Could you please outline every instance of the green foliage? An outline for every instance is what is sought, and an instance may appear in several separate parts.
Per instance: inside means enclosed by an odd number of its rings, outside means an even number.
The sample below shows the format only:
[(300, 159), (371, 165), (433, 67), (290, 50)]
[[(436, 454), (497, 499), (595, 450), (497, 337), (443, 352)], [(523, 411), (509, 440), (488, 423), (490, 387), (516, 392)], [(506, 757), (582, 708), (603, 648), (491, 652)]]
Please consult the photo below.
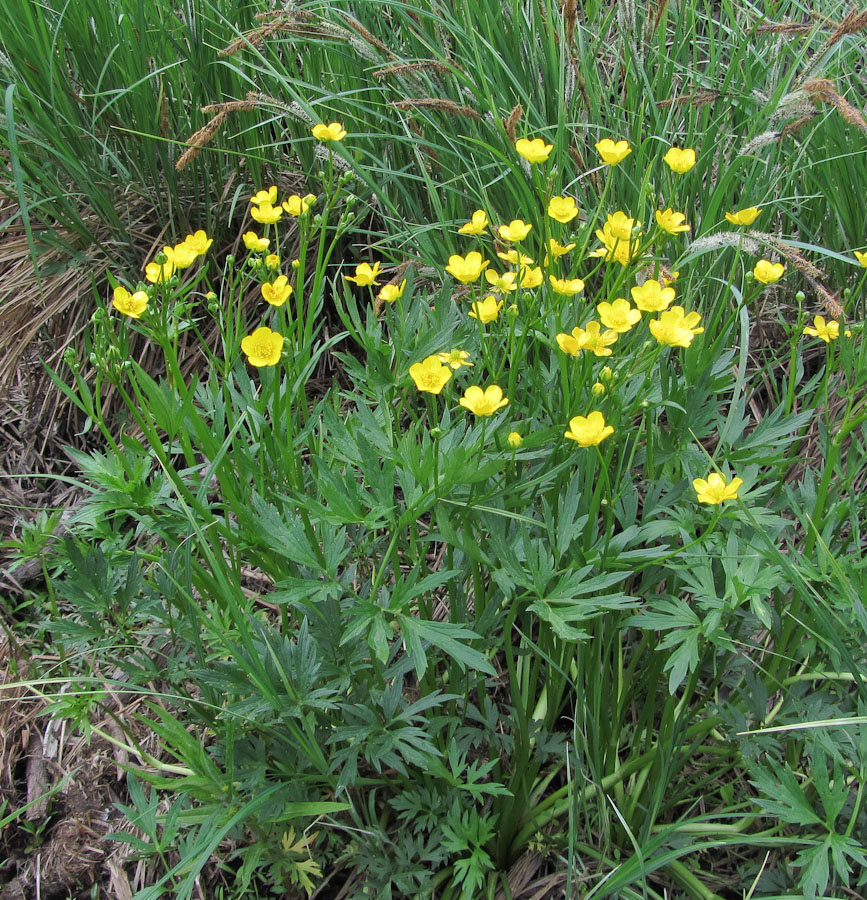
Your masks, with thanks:
[[(269, 151), (286, 155), (320, 196), (293, 224), (250, 225), (278, 246), (297, 230), (296, 265), (241, 250), (220, 268), (200, 261), (153, 284), (118, 271), (114, 280), (148, 296), (140, 319), (103, 311), (94, 317), (92, 380), (77, 365), (54, 376), (105, 444), (71, 456), (90, 491), (62, 545), (25, 539), (19, 549), (55, 573), (49, 629), (81, 685), (109, 659), (135, 691), (166, 685), (144, 720), (160, 740), (159, 754), (139, 752), (124, 814), (141, 828), (134, 849), (160, 862), (160, 880), (137, 895), (187, 897), (209, 858), (234, 875), (234, 892), (316, 890), (320, 876), (346, 875), (346, 896), (492, 897), (528, 849), (545, 849), (548, 869), (567, 872), (573, 896), (713, 896), (723, 885), (702, 851), (744, 862), (742, 891), (759, 896), (798, 889), (810, 897), (852, 885), (864, 861), (863, 730), (805, 733), (806, 724), (859, 716), (866, 708), (862, 483), (866, 473), (863, 326), (852, 316), (853, 214), (826, 187), (839, 172), (863, 194), (862, 150), (839, 151), (856, 131), (817, 74), (838, 78), (864, 51), (846, 40), (816, 57), (826, 35), (819, 25), (798, 40), (757, 32), (751, 9), (690, 3), (655, 9), (570, 3), (460, 3), (320, 5), (282, 11), (219, 67), (231, 90), (252, 84), (272, 97), (282, 135)], [(676, 326), (652, 303), (627, 328), (592, 339), (599, 303), (631, 298), (679, 272), (665, 306), (683, 306)], [(848, 324), (828, 343), (802, 333), (821, 303), (843, 303)], [(457, 284), (445, 264), (475, 249), (497, 274)], [(515, 151), (515, 136), (541, 137), (553, 146), (549, 160), (530, 165)], [(627, 139), (633, 151), (616, 165), (602, 166), (594, 145), (602, 136)], [(132, 337), (151, 342), (163, 371), (149, 373), (127, 357)], [(181, 340), (200, 344), (209, 366), (190, 377), (179, 364)], [(750, 271), (766, 255), (786, 262), (784, 280), (766, 287)], [(662, 160), (670, 145), (697, 149), (696, 167), (677, 175)], [(566, 223), (548, 214), (551, 197), (573, 196), (581, 212)], [(692, 231), (669, 235), (654, 213), (683, 209)], [(497, 236), (496, 226), (520, 217), (534, 227), (520, 243)], [(345, 139), (317, 144), (311, 124), (343, 121)], [(343, 257), (347, 239), (360, 263), (384, 263), (372, 285)], [(294, 288), (283, 304), (263, 303), (278, 269)], [(126, 417), (119, 431), (101, 413), (110, 391), (120, 397)], [(728, 225), (723, 213), (760, 206), (756, 227)], [(486, 322), (477, 305), (489, 291), (503, 296), (499, 316)], [(484, 235), (458, 231), (478, 208), (491, 220)], [(98, 696), (57, 709), (82, 723)], [(499, 410), (484, 409), (472, 388), (498, 388)], [(563, 294), (554, 282), (581, 278), (584, 288)], [(496, 255), (517, 245), (533, 264)], [(245, 10), (220, 27), (249, 28)], [(781, 126), (801, 116), (796, 140)], [(555, 259), (550, 239), (573, 248)], [(820, 273), (805, 256), (833, 262)], [(426, 360), (436, 385), (416, 368)], [(206, 324), (220, 339), (205, 346)]]

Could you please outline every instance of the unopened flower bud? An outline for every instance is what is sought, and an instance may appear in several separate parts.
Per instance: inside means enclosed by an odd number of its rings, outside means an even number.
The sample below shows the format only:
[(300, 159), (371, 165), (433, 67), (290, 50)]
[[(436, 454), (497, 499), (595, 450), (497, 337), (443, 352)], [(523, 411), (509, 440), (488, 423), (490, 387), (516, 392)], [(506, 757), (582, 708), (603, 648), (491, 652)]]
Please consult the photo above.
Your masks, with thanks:
[(293, 259), (290, 265), (293, 270), (297, 270), (300, 266), (300, 260), (298, 259)]
[(591, 390), (591, 394), (595, 397), (599, 397), (605, 394), (606, 390), (605, 385), (600, 382), (597, 382), (592, 385)]
[(518, 314), (518, 308), (517, 304), (511, 304), (506, 308), (505, 312), (508, 317), (512, 318), (516, 318)]
[(509, 446), (515, 449), (519, 448), (523, 444), (523, 439), (521, 435), (517, 431), (513, 431), (508, 434), (507, 441)]
[(806, 296), (802, 290), (798, 290), (795, 294), (795, 298), (799, 304), (805, 302)]
[(430, 434), (432, 438), (437, 439), (441, 438), (444, 433), (440, 427), (436, 426), (430, 430)]
[(606, 382), (611, 380), (613, 376), (613, 372), (612, 367), (605, 365), (600, 372), (600, 379)]
[(205, 298), (208, 303), (214, 303), (218, 298), (216, 292), (210, 291), (206, 293)]
[(236, 258), (234, 255), (230, 254), (226, 256), (226, 263), (230, 266), (234, 265)]

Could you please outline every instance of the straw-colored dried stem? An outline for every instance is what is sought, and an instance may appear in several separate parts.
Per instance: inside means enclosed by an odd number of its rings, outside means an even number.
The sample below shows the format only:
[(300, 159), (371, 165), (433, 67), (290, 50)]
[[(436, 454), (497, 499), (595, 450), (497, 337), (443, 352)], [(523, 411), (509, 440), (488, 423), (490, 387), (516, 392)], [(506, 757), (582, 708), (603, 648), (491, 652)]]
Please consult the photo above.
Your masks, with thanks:
[(377, 38), (359, 22), (346, 12), (338, 11), (337, 13), (349, 27), (353, 29), (366, 42), (377, 49), (388, 58), (393, 60), (398, 58), (394, 52), (385, 44)]
[(711, 90), (703, 90), (689, 94), (657, 101), (656, 105), (660, 108), (668, 108), (672, 106), (679, 106), (690, 105), (697, 106), (712, 103), (719, 99), (722, 95), (721, 91)]
[(445, 98), (416, 98), (398, 101), (391, 101), (388, 105), (394, 108), (405, 110), (417, 108), (433, 108), (452, 115), (462, 116), (478, 120), (483, 118), (478, 112), (470, 107), (456, 103)]
[(521, 119), (523, 114), (523, 109), (521, 104), (517, 104), (513, 108), (503, 122), (504, 129), (511, 142), (515, 144), (516, 138), (516, 132), (517, 126)]

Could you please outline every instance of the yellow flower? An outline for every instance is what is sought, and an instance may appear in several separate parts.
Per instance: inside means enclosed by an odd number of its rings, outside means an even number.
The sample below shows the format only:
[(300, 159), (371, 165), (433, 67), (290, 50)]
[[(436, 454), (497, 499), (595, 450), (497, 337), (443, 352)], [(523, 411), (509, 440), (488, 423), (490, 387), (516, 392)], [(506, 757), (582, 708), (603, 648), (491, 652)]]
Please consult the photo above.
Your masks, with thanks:
[(323, 142), (336, 141), (340, 141), (345, 137), (347, 133), (339, 122), (333, 122), (327, 125), (322, 123), (315, 125), (312, 129), (313, 136), (318, 140)]
[(605, 385), (600, 382), (595, 382), (591, 388), (591, 393), (594, 397), (598, 397), (602, 396), (606, 393), (606, 389)]
[(283, 213), (282, 207), (274, 206), (268, 201), (264, 201), (257, 206), (252, 207), (250, 213), (252, 218), (260, 224), (274, 224), (279, 221)]
[(185, 236), (184, 243), (193, 249), (197, 255), (204, 255), (213, 243), (213, 238), (209, 238), (204, 230), (199, 229), (194, 234)]
[(453, 349), (448, 352), (441, 352), (436, 355), (439, 361), (450, 366), (452, 369), (456, 370), (463, 366), (473, 367), (474, 363), (468, 361), (470, 354), (464, 350)]
[(550, 266), (551, 259), (555, 259), (566, 254), (576, 247), (576, 243), (573, 242), (566, 245), (562, 245), (555, 238), (549, 238), (548, 245), (543, 265), (546, 267)]
[(658, 319), (649, 323), (650, 331), (659, 343), (679, 347), (689, 347), (696, 335), (704, 332), (704, 327), (697, 327), (701, 317), (699, 313), (693, 312), (685, 315), (684, 307), (676, 306), (661, 313)]
[(484, 272), (486, 280), (490, 286), (490, 289), (499, 293), (509, 293), (517, 290), (516, 280), (518, 275), (514, 272), (506, 272), (501, 274), (489, 269)]
[(471, 386), (466, 389), (464, 396), (459, 399), (459, 403), (477, 416), (489, 416), (509, 403), (508, 398), (504, 397), (501, 388), (494, 384), (483, 390), (480, 386)]
[(544, 281), (544, 276), (541, 267), (522, 267), (520, 271), (520, 277), (519, 286), (524, 289), (532, 289), (537, 287)]
[(172, 248), (172, 260), (176, 269), (183, 269), (191, 266), (198, 256), (194, 248), (185, 242), (181, 242)]
[(675, 212), (670, 207), (663, 211), (656, 211), (655, 214), (656, 221), (660, 228), (672, 235), (685, 232), (690, 230), (690, 226), (685, 223), (686, 215), (681, 212)]
[(291, 295), (293, 291), (292, 286), (288, 284), (288, 279), (286, 275), (281, 275), (271, 283), (263, 283), (260, 288), (264, 299), (270, 304), (277, 307), (282, 306)]
[(268, 268), (275, 270), (279, 268), (280, 264), (280, 259), (279, 255), (275, 254), (270, 254), (265, 257), (264, 261), (264, 265)]
[(553, 291), (557, 294), (567, 296), (572, 296), (584, 290), (585, 285), (581, 279), (559, 279), (552, 275), (549, 275), (549, 281)]
[(525, 266), (533, 264), (534, 260), (529, 256), (520, 252), (514, 248), (505, 252), (498, 252), (497, 256), (501, 259), (513, 265)]
[(307, 212), (310, 207), (317, 200), (316, 195), (308, 194), (303, 197), (293, 194), (286, 199), (282, 204), (282, 208), (290, 215), (294, 217), (298, 217)]
[(853, 251), (856, 258), (861, 266), (867, 268), (867, 251), (863, 252), (857, 251)]
[(488, 295), (480, 302), (474, 302), (468, 316), (478, 319), (481, 323), (486, 324), (497, 320), (499, 312), (505, 302), (501, 300), (498, 301), (496, 297), (492, 295)]
[(144, 291), (137, 291), (131, 294), (127, 289), (121, 286), (117, 286), (114, 290), (112, 304), (119, 312), (131, 318), (138, 319), (146, 309), (148, 302), (148, 294)]
[(696, 163), (696, 153), (694, 149), (681, 149), (672, 145), (663, 158), (671, 170), (679, 174), (683, 174), (689, 171)]
[(718, 505), (725, 501), (738, 498), (738, 490), (743, 483), (741, 478), (734, 478), (727, 484), (720, 474), (714, 472), (709, 474), (707, 479), (694, 479), (692, 484), (697, 496), (697, 501), (705, 504)]
[(670, 287), (663, 288), (660, 282), (654, 279), (648, 279), (643, 285), (631, 287), (631, 295), (638, 309), (645, 312), (660, 312), (667, 309), (676, 296), (675, 289)]
[(241, 348), (247, 357), (250, 364), (256, 367), (270, 366), (278, 363), (280, 359), (283, 345), (283, 336), (264, 326), (257, 329), (250, 335), (243, 338), (241, 342)]
[(826, 323), (824, 316), (815, 316), (813, 320), (813, 326), (805, 326), (802, 333), (805, 335), (818, 337), (826, 343), (839, 338), (840, 326), (838, 321), (834, 320), (830, 320)]
[(458, 230), (459, 234), (479, 235), (483, 233), (489, 224), (488, 218), (486, 214), (483, 210), (476, 210), (473, 214), (471, 220), (463, 225)]
[(640, 234), (639, 230), (641, 222), (631, 218), (621, 211), (617, 211), (613, 214), (609, 214), (601, 230), (596, 229), (596, 237), (605, 245), (591, 252), (588, 256), (595, 257), (601, 257), (607, 260), (615, 260), (625, 266), (633, 257), (637, 251)]
[(270, 244), (270, 239), (258, 236), (254, 231), (249, 231), (242, 234), (242, 239), (248, 251), (255, 252), (263, 252), (267, 250)]
[[(627, 242), (631, 240), (637, 227), (640, 227), (641, 222), (629, 217), (624, 211), (618, 211), (608, 215), (604, 228), (607, 229), (611, 236), (617, 240)], [(597, 230), (597, 236), (600, 236)]]
[(513, 431), (508, 434), (507, 439), (508, 444), (512, 449), (516, 449), (520, 448), (523, 442), (523, 438), (520, 433)]
[(467, 284), (476, 281), (489, 263), (489, 260), (482, 260), (481, 252), (472, 251), (464, 257), (459, 255), (451, 255), (445, 270), (463, 284)]
[(422, 362), (413, 364), (408, 371), (419, 391), (435, 394), (439, 394), (442, 389), (452, 376), (452, 370), (447, 366), (442, 364), (436, 356), (430, 355)]
[(784, 264), (780, 263), (771, 263), (770, 261), (762, 259), (757, 262), (754, 268), (753, 273), (756, 279), (765, 284), (771, 284), (781, 279), (785, 270)]
[(599, 444), (614, 432), (613, 426), (606, 425), (603, 414), (599, 411), (591, 411), (587, 417), (577, 416), (570, 419), (569, 430), (563, 434), (567, 438), (576, 441), (580, 447), (586, 447), (595, 446)]
[(345, 280), (354, 282), (361, 287), (378, 285), (376, 279), (380, 271), (380, 262), (377, 260), (372, 268), (367, 262), (356, 265), (355, 276), (344, 276)]
[(386, 302), (392, 303), (402, 297), (407, 282), (404, 278), (399, 286), (395, 284), (387, 284), (383, 286), (377, 296), (377, 298)]
[(601, 331), (600, 323), (596, 321), (589, 321), (585, 327), (584, 331), (584, 335), (581, 341), (581, 349), (590, 351), (598, 357), (603, 357), (610, 356), (612, 353), (610, 346), (618, 340), (618, 333), (612, 330)]
[(760, 210), (756, 207), (744, 208), (733, 213), (725, 212), (725, 218), (731, 224), (741, 226), (748, 226), (752, 224), (759, 214)]
[(518, 219), (510, 221), (509, 225), (501, 225), (498, 230), (498, 234), (503, 240), (517, 242), (526, 238), (533, 226)]
[(175, 269), (173, 258), (174, 253), (172, 248), (165, 246), (162, 252), (166, 257), (166, 261), (162, 264), (155, 262), (148, 263), (145, 269), (145, 278), (152, 283), (164, 282), (171, 278), (174, 273)]
[(570, 334), (562, 333), (557, 334), (556, 338), (558, 345), (563, 352), (571, 355), (576, 356), (580, 353), (585, 335), (584, 329), (580, 327), (576, 326)]
[(536, 138), (529, 140), (525, 138), (521, 138), (516, 141), (515, 146), (517, 152), (530, 163), (541, 163), (547, 160), (553, 148), (553, 144), (547, 144), (540, 138)]
[(563, 224), (568, 223), (578, 215), (578, 209), (575, 200), (570, 197), (565, 197), (557, 196), (550, 199), (547, 211), (548, 216)]
[(255, 205), (260, 205), (263, 203), (268, 203), (272, 205), (276, 204), (277, 200), (277, 186), (272, 186), (267, 190), (259, 190), (250, 200), (251, 203)]
[(602, 324), (607, 328), (619, 334), (628, 332), (641, 318), (641, 312), (637, 309), (633, 308), (625, 298), (616, 298), (613, 303), (603, 302), (598, 304), (597, 308)]
[(627, 141), (623, 139), (615, 143), (611, 138), (606, 138), (594, 144), (604, 164), (611, 166), (617, 165), (625, 159), (632, 151)]

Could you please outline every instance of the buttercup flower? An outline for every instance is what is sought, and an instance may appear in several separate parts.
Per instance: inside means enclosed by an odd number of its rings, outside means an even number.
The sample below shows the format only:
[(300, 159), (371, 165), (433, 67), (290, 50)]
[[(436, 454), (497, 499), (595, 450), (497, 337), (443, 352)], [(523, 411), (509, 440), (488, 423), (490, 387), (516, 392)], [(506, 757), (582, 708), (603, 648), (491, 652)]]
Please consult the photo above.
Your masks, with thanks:
[(552, 275), (549, 275), (549, 282), (554, 292), (561, 295), (568, 296), (572, 296), (584, 290), (585, 284), (582, 279), (559, 279)]
[(767, 260), (762, 259), (757, 262), (754, 268), (753, 273), (756, 279), (765, 284), (772, 284), (779, 280), (784, 274), (785, 268), (783, 263), (773, 263)]
[(627, 141), (623, 139), (615, 143), (611, 138), (606, 138), (594, 144), (604, 164), (611, 166), (617, 165), (625, 159), (632, 151)]
[(474, 363), (468, 361), (470, 354), (465, 351), (457, 349), (453, 349), (448, 352), (441, 352), (436, 355), (439, 361), (450, 366), (452, 369), (456, 370), (463, 366), (473, 367)]
[(242, 234), (242, 239), (248, 251), (253, 252), (263, 252), (267, 250), (270, 244), (270, 239), (258, 236), (254, 231), (249, 231)]
[(489, 416), (509, 403), (508, 398), (504, 397), (501, 388), (494, 384), (483, 390), (480, 386), (471, 386), (466, 389), (464, 396), (459, 399), (459, 403), (477, 416)]
[(619, 334), (628, 332), (641, 318), (641, 312), (637, 309), (633, 308), (625, 298), (618, 298), (611, 302), (598, 303), (597, 308), (602, 324), (607, 328)]
[(614, 433), (613, 427), (606, 424), (603, 414), (599, 411), (591, 411), (587, 417), (577, 416), (570, 419), (569, 428), (564, 434), (566, 438), (576, 441), (580, 447), (586, 447), (598, 445), (609, 436)]
[(685, 213), (673, 211), (670, 207), (663, 211), (656, 211), (655, 214), (656, 221), (660, 228), (672, 235), (685, 232), (690, 230), (690, 226), (684, 222), (686, 218)]
[(659, 281), (650, 278), (643, 285), (631, 287), (631, 295), (638, 309), (645, 312), (659, 312), (667, 309), (676, 296), (674, 288), (668, 287), (664, 288)]
[(544, 276), (541, 267), (521, 267), (520, 274), (519, 286), (524, 289), (532, 289), (537, 287), (544, 281)]
[(291, 195), (282, 204), (282, 208), (290, 215), (294, 217), (298, 217), (307, 212), (310, 207), (317, 199), (315, 195), (308, 194), (303, 197), (296, 195)]
[(407, 281), (403, 279), (400, 285), (392, 284), (387, 284), (382, 287), (377, 296), (378, 299), (391, 303), (396, 302), (403, 294)]
[(471, 220), (460, 227), (458, 231), (460, 234), (479, 235), (483, 233), (489, 224), (488, 218), (486, 214), (483, 210), (476, 210), (473, 214)]
[(452, 369), (440, 362), (436, 355), (427, 356), (423, 362), (413, 364), (408, 371), (419, 391), (435, 394), (439, 394), (442, 389), (452, 376)]
[(591, 393), (594, 397), (598, 397), (603, 396), (606, 392), (606, 388), (604, 384), (600, 382), (595, 382), (591, 388)]
[(355, 276), (344, 276), (345, 280), (354, 282), (361, 287), (378, 285), (376, 279), (380, 271), (380, 262), (377, 260), (372, 268), (369, 263), (362, 263), (356, 266), (355, 272)]
[(863, 252), (857, 251), (853, 251), (854, 255), (858, 261), (861, 266), (867, 268), (867, 251)]
[(817, 337), (827, 343), (831, 341), (839, 338), (840, 328), (839, 322), (835, 320), (826, 321), (823, 316), (815, 316), (813, 320), (813, 326), (806, 326), (803, 330), (804, 335)]
[(148, 302), (148, 294), (144, 291), (137, 291), (131, 294), (127, 289), (122, 286), (117, 286), (113, 292), (112, 305), (121, 313), (131, 318), (138, 319), (146, 309)]
[(543, 265), (546, 267), (550, 265), (551, 260), (564, 255), (576, 247), (576, 243), (574, 242), (564, 245), (560, 244), (555, 238), (549, 238), (548, 245)]
[(497, 320), (499, 312), (505, 302), (501, 300), (498, 301), (496, 297), (492, 295), (488, 295), (480, 302), (474, 302), (468, 316), (478, 319), (481, 323), (486, 324)]
[(250, 213), (252, 218), (261, 224), (274, 224), (279, 221), (283, 213), (282, 207), (274, 206), (268, 201), (263, 201), (257, 206), (252, 207)]
[(267, 190), (259, 190), (250, 200), (251, 204), (260, 205), (263, 203), (268, 203), (272, 205), (275, 205), (277, 201), (277, 186), (272, 186)]
[(618, 340), (618, 333), (612, 330), (601, 331), (600, 323), (596, 321), (589, 321), (585, 327), (584, 331), (584, 335), (580, 342), (582, 350), (586, 350), (591, 352), (598, 357), (603, 357), (610, 356), (612, 353), (610, 346)]
[(684, 307), (676, 306), (661, 313), (658, 319), (649, 323), (650, 331), (659, 343), (679, 347), (689, 347), (696, 335), (704, 332), (704, 327), (697, 327), (701, 317), (696, 311), (685, 315)]
[(275, 270), (279, 268), (280, 264), (280, 259), (279, 255), (275, 254), (268, 254), (264, 260), (264, 264), (267, 268)]
[(183, 269), (191, 266), (198, 256), (198, 254), (194, 248), (185, 242), (181, 242), (172, 248), (172, 260), (176, 269)]
[(288, 279), (286, 275), (281, 275), (270, 283), (263, 283), (260, 288), (264, 299), (270, 304), (277, 307), (282, 306), (291, 295), (293, 291), (292, 286), (288, 284)]
[(250, 364), (256, 367), (271, 366), (279, 362), (281, 355), (283, 343), (283, 336), (267, 327), (258, 328), (250, 335), (243, 338), (240, 347), (247, 357)]
[(472, 251), (464, 257), (459, 255), (451, 255), (445, 270), (463, 284), (467, 284), (476, 281), (489, 263), (489, 260), (482, 260), (481, 252)]
[(672, 145), (663, 158), (671, 170), (679, 174), (683, 174), (689, 171), (696, 163), (696, 153), (694, 149), (681, 149)]
[(199, 229), (194, 234), (185, 236), (184, 243), (193, 249), (197, 255), (204, 255), (213, 243), (213, 238), (209, 238), (204, 230)]
[(516, 291), (517, 287), (516, 283), (517, 275), (515, 272), (507, 272), (500, 274), (492, 270), (487, 269), (484, 274), (486, 280), (490, 286), (490, 289), (499, 293), (507, 293)]
[(748, 226), (752, 224), (759, 214), (760, 210), (756, 207), (744, 208), (733, 213), (725, 212), (725, 218), (731, 224), (741, 226)]
[(347, 133), (339, 122), (333, 122), (327, 125), (322, 123), (313, 126), (312, 131), (313, 136), (318, 140), (323, 142), (336, 141), (340, 141), (345, 137)]
[(705, 504), (718, 505), (725, 501), (738, 498), (738, 490), (743, 483), (741, 478), (734, 478), (727, 484), (724, 479), (719, 473), (713, 472), (705, 479), (698, 478), (693, 480), (692, 484), (697, 496), (697, 501)]
[(525, 138), (521, 138), (516, 141), (515, 147), (517, 152), (529, 162), (533, 164), (545, 162), (548, 158), (553, 148), (553, 144), (547, 144), (540, 138), (536, 138), (529, 140)]
[(517, 242), (526, 238), (532, 228), (531, 224), (526, 223), (519, 219), (514, 219), (507, 225), (501, 225), (498, 229), (498, 234), (503, 240)]
[(563, 224), (568, 223), (578, 215), (578, 209), (575, 200), (570, 197), (565, 197), (557, 196), (550, 199), (547, 210), (548, 216)]
[(175, 266), (173, 260), (173, 248), (165, 246), (162, 252), (167, 257), (164, 263), (151, 262), (146, 265), (145, 272), (145, 279), (152, 283), (164, 282), (171, 278), (175, 270)]
[(631, 218), (621, 211), (617, 211), (613, 214), (609, 214), (601, 230), (597, 229), (595, 233), (604, 246), (591, 252), (588, 256), (595, 257), (601, 257), (607, 260), (615, 260), (625, 266), (633, 257), (637, 251), (640, 226), (641, 222)]
[(517, 431), (513, 431), (508, 434), (507, 438), (507, 442), (509, 446), (513, 449), (519, 449), (523, 442), (523, 437)]
[(513, 265), (517, 265), (524, 266), (533, 264), (534, 260), (529, 256), (520, 252), (515, 249), (511, 249), (504, 252), (498, 252), (497, 256), (501, 259)]
[(557, 334), (556, 339), (558, 345), (563, 352), (571, 355), (576, 356), (580, 353), (585, 336), (584, 329), (576, 325), (570, 334), (562, 333)]

